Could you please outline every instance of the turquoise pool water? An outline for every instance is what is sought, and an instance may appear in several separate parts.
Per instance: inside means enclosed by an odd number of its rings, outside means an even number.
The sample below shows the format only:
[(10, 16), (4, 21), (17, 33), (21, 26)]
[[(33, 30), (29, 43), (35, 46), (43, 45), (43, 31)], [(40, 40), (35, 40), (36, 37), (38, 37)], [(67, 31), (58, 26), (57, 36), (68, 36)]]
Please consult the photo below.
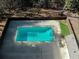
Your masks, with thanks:
[(45, 41), (49, 42), (52, 42), (55, 38), (54, 31), (55, 30), (50, 27), (45, 27), (35, 26), (33, 27), (21, 27), (17, 28), (17, 30), (16, 41), (21, 41), (34, 42), (47, 42)]

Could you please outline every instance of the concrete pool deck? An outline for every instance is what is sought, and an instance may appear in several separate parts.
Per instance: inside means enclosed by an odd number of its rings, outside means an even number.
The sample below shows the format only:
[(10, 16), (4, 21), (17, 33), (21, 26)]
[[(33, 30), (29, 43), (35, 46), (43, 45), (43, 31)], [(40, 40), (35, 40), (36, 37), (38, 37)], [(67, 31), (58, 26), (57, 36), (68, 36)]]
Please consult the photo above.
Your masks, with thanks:
[[(28, 26), (27, 22), (28, 23), (30, 22), (24, 21), (11, 21), (9, 24), (7, 31), (5, 35), (3, 43), (2, 48), (0, 48), (0, 58), (3, 59), (19, 59), (17, 58), (22, 59), (32, 59), (30, 58), (35, 59), (53, 59), (51, 58), (56, 59), (61, 59), (60, 51), (59, 50), (59, 46), (57, 44), (59, 43), (57, 43), (59, 38), (56, 38), (56, 39), (53, 43), (42, 46), (43, 45), (35, 47), (34, 47), (22, 45), (16, 45), (16, 43), (14, 41), (15, 36), (17, 27), (20, 26), (27, 25)], [(37, 22), (33, 22), (35, 23), (30, 23), (32, 24), (39, 23)], [(40, 24), (40, 21), (39, 22)]]
[[(26, 23), (26, 24), (19, 26), (17, 25), (16, 29), (20, 27), (26, 27), (39, 26), (44, 27), (48, 26), (49, 28), (49, 26), (55, 30), (53, 31), (57, 34), (60, 34), (61, 32), (60, 25), (59, 21), (53, 20), (49, 20), (43, 21), (45, 20), (42, 21), (38, 20), (36, 21), (32, 20), (30, 21), (24, 21), (26, 22), (22, 21), (25, 23)], [(15, 43), (20, 44), (24, 44), (31, 45), (35, 46), (35, 44), (39, 45), (40, 44), (40, 45), (45, 43), (45, 44), (49, 42), (44, 43), (46, 42), (42, 43), (41, 42), (37, 43), (39, 42), (31, 44), (33, 43), (31, 42), (32, 43), (28, 42), (24, 42), (26, 41), (20, 42), (21, 41), (16, 42), (16, 34), (15, 36), (15, 40), (14, 38)], [(15, 21), (18, 22), (18, 25), (20, 21)], [(16, 33), (17, 35), (17, 30)]]
[(61, 33), (60, 24), (58, 21), (54, 20), (46, 20), (46, 21), (38, 23), (35, 25), (46, 26), (50, 26), (54, 28), (55, 33), (60, 34)]
[[(58, 37), (60, 34), (61, 30), (60, 30), (59, 21), (56, 21), (52, 20), (54, 21), (48, 20), (45, 21), (43, 20), (40, 21), (40, 20), (35, 21), (37, 20), (33, 21), (34, 20), (30, 21), (32, 20), (26, 21), (28, 20), (22, 21), (16, 20), (12, 20), (9, 24), (9, 25), (7, 29), (7, 31), (5, 35), (2, 47), (0, 50), (0, 55), (1, 59), (7, 59), (5, 58), (10, 59), (18, 59), (16, 58), (22, 59), (26, 59), (24, 58), (32, 59), (30, 58), (35, 59), (53, 59), (51, 58), (56, 59), (70, 59), (70, 56), (68, 48), (66, 42), (65, 45), (62, 49), (59, 45), (59, 40), (62, 38)], [(19, 42), (18, 43), (22, 45), (18, 45), (17, 45), (15, 41), (14, 41), (17, 28), (17, 27), (26, 26), (24, 25), (29, 26), (34, 25), (35, 26), (39, 25), (44, 26), (50, 26), (52, 25), (50, 24), (55, 24), (51, 26), (54, 27), (54, 29), (55, 29), (59, 28), (59, 30), (55, 30), (56, 34), (57, 34), (56, 37), (55, 41), (50, 44), (42, 44), (38, 46), (32, 45), (33, 46), (29, 45), (28, 46), (23, 43), (27, 43), (26, 42), (22, 42), (22, 44)], [(55, 27), (54, 26), (58, 25), (59, 26)]]

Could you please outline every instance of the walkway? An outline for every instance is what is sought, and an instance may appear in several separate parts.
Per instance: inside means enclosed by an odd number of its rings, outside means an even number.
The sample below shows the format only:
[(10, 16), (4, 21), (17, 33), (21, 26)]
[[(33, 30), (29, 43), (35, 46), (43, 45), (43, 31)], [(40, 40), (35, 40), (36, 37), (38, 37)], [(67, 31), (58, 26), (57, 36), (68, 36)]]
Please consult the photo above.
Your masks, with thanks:
[(72, 25), (74, 31), (77, 38), (79, 44), (79, 19), (77, 18), (68, 17), (68, 20), (69, 18)]
[(75, 38), (73, 34), (70, 35), (66, 37), (66, 42), (69, 54), (70, 58), (71, 59), (79, 59), (79, 53), (78, 46), (77, 46)]

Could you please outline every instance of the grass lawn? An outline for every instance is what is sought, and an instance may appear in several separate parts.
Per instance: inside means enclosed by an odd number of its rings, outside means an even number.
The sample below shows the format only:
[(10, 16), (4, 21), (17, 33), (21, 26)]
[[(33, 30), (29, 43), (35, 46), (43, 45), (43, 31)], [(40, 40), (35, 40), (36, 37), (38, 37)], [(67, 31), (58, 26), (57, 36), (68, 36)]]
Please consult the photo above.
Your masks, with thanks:
[(68, 26), (67, 27), (66, 23), (62, 22), (60, 22), (61, 34), (61, 35), (66, 36), (70, 34)]

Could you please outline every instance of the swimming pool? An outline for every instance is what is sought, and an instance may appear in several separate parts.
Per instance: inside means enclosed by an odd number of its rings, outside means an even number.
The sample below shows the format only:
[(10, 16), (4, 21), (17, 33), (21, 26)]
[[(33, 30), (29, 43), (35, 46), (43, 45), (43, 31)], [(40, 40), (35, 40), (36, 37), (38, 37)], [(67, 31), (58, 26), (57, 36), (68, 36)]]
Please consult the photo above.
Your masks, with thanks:
[(52, 42), (55, 38), (54, 29), (50, 27), (46, 26), (40, 27), (42, 26), (33, 26), (31, 27), (21, 27), (17, 28), (17, 30), (16, 35), (17, 33), (16, 38), (16, 42), (20, 41), (20, 42), (24, 41), (29, 42)]

